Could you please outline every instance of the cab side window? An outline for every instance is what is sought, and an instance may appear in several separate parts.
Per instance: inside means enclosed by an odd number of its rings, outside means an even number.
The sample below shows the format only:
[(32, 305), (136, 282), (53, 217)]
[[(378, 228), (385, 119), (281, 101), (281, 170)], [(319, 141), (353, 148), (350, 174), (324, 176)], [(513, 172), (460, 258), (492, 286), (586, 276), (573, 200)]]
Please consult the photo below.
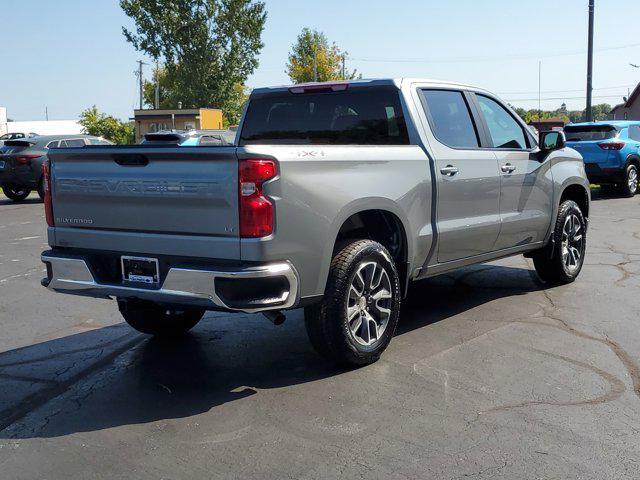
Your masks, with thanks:
[(483, 95), (477, 94), (476, 96), (479, 104), (481, 113), (487, 125), (492, 142), (494, 148), (507, 149), (527, 149), (526, 137), (523, 128), (504, 107), (492, 99)]
[(441, 143), (454, 148), (478, 148), (479, 142), (476, 128), (472, 119), (470, 111), (462, 92), (446, 90), (422, 90), (427, 105), (429, 122), (435, 136)]
[(85, 143), (83, 139), (65, 139), (67, 140), (62, 140), (60, 143), (60, 147), (72, 147), (70, 148), (84, 147)]
[(630, 125), (628, 131), (628, 136), (631, 140), (638, 141), (640, 142), (640, 125)]

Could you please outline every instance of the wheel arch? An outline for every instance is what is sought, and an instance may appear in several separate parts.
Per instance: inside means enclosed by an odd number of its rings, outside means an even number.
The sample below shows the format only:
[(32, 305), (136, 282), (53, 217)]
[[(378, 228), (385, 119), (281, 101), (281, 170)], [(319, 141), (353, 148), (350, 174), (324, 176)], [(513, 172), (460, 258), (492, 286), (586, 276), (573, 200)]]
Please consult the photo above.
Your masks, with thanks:
[(366, 238), (379, 242), (391, 253), (399, 272), (403, 295), (405, 295), (411, 270), (410, 265), (413, 253), (413, 243), (407, 219), (398, 205), (387, 199), (360, 199), (342, 210), (334, 222), (333, 242), (328, 253), (331, 258), (339, 247), (349, 240), (356, 240)]
[(590, 196), (589, 192), (583, 185), (574, 183), (565, 186), (560, 196), (559, 205), (566, 200), (572, 200), (578, 204), (585, 218), (589, 218), (590, 200)]
[(629, 154), (626, 160), (626, 164), (625, 168), (626, 168), (630, 165), (635, 165), (640, 171), (640, 156), (635, 154)]

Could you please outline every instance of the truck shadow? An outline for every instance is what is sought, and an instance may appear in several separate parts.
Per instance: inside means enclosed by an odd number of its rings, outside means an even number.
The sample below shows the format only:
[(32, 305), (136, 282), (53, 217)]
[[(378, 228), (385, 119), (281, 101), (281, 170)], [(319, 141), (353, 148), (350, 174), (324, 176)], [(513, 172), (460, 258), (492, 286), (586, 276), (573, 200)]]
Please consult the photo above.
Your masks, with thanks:
[[(313, 352), (306, 337), (301, 311), (292, 311), (285, 325), (276, 328), (259, 316), (232, 316), (215, 314), (201, 323), (192, 333), (174, 341), (163, 341), (136, 334), (125, 325), (116, 325), (45, 342), (0, 354), (0, 384), (4, 392), (12, 392), (0, 398), (0, 438), (45, 438), (165, 420), (192, 417), (228, 403), (261, 394), (265, 391), (308, 383), (320, 379), (348, 374), (348, 370), (337, 368), (326, 363)], [(542, 286), (527, 269), (485, 265), (468, 268), (451, 275), (442, 275), (415, 285), (406, 304), (397, 335), (405, 335), (413, 330), (439, 322), (493, 300), (540, 290)], [(374, 368), (359, 370), (358, 375), (376, 375)]]

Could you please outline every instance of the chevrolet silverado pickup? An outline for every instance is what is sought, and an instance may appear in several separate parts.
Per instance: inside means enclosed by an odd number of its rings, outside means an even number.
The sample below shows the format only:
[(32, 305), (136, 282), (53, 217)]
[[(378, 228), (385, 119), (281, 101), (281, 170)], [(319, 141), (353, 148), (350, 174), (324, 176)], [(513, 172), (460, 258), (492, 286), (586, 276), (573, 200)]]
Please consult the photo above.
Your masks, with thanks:
[(181, 146), (170, 139), (134, 146), (99, 146), (50, 150), (45, 167), (45, 209), (50, 249), (41, 255), (48, 273), (41, 283), (55, 292), (115, 299), (124, 318), (135, 330), (154, 335), (174, 336), (195, 326), (206, 311), (261, 312), (276, 324), (281, 322), (287, 309), (304, 308), (306, 328), (313, 348), (333, 362), (361, 365), (376, 361), (392, 339), (399, 319), (400, 305), (410, 282), (471, 265), (521, 253), (531, 258), (541, 280), (553, 284), (573, 282), (584, 262), (590, 193), (581, 155), (566, 146), (562, 132), (544, 132), (536, 140), (524, 122), (498, 97), (480, 88), (448, 82), (414, 79), (380, 79), (256, 89), (252, 92), (233, 145)]

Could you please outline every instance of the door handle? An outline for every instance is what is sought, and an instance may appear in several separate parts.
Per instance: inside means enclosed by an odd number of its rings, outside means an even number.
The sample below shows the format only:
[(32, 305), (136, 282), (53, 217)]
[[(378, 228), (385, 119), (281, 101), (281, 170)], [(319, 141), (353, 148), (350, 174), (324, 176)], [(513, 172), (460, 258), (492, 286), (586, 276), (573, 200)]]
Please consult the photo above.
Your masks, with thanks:
[(448, 176), (453, 176), (458, 173), (458, 168), (452, 165), (448, 165), (440, 169), (441, 174)]
[(501, 166), (501, 168), (502, 172), (507, 173), (511, 173), (516, 170), (516, 166), (513, 165), (509, 163), (506, 164)]

